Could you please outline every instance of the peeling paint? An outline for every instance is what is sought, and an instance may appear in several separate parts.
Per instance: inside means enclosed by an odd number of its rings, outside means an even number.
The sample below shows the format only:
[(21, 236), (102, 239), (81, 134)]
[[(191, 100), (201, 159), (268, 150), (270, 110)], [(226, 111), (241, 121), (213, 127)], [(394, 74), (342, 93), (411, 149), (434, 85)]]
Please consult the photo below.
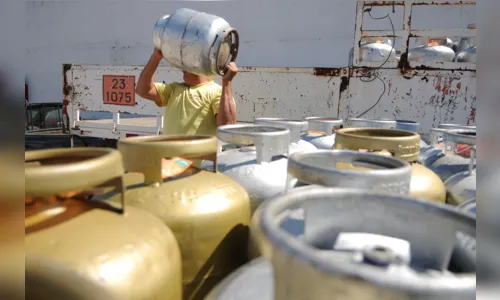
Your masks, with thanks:
[[(238, 113), (238, 121), (251, 122), (257, 117), (279, 117), (299, 119), (316, 115), (344, 118), (351, 117), (363, 112), (371, 103), (375, 103), (383, 90), (380, 80), (365, 82), (361, 80), (373, 75), (374, 70), (370, 68), (276, 68), (242, 67), (248, 70), (238, 75), (238, 79), (233, 84)], [(379, 102), (365, 117), (385, 117), (415, 120), (421, 122), (422, 132), (428, 132), (432, 126), (453, 120), (460, 123), (475, 122), (475, 97), (476, 81), (475, 72), (427, 71), (411, 71), (411, 77), (403, 77), (399, 69), (383, 69), (377, 71), (379, 78), (384, 81), (387, 90)], [(102, 75), (139, 75), (141, 69), (134, 66), (71, 66), (71, 70), (67, 72), (68, 82), (73, 82), (74, 90), (71, 94), (72, 109), (84, 111), (105, 111), (113, 113), (152, 115), (152, 123), (156, 124), (154, 118), (163, 116), (164, 109), (158, 107), (152, 102), (136, 97), (136, 107), (122, 107), (114, 105), (106, 105), (102, 103)], [(159, 66), (156, 77), (160, 80), (167, 82), (178, 81), (180, 76), (179, 70), (165, 66)], [(95, 122), (91, 124), (80, 123), (76, 124), (80, 129), (98, 134), (104, 134), (111, 123), (99, 125)], [(102, 126), (101, 132), (95, 127)]]
[(315, 76), (340, 76), (342, 72), (342, 69), (340, 68), (313, 68), (313, 72)]

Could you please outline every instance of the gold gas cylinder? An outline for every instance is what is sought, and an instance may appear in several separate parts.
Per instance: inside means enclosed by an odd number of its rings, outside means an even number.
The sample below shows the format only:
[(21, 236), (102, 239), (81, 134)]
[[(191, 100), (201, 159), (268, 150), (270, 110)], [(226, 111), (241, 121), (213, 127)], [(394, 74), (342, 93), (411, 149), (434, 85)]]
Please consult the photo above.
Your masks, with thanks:
[[(35, 276), (56, 276), (53, 272), (62, 266), (61, 272), (77, 273), (85, 278), (88, 286), (100, 285), (100, 289), (121, 299), (149, 299), (178, 300), (182, 299), (182, 280), (180, 250), (172, 231), (159, 219), (146, 211), (124, 206), (125, 198), (122, 158), (119, 152), (113, 149), (101, 148), (74, 148), (31, 151), (25, 153), (25, 249), (26, 257), (53, 267), (52, 271), (37, 272), (28, 265), (28, 271), (34, 272)], [(112, 206), (102, 201), (97, 201), (89, 198), (102, 192), (108, 188), (113, 188), (119, 195), (121, 206)], [(40, 279), (53, 286), (51, 295), (73, 294), (81, 292), (78, 288), (65, 286), (58, 290), (57, 283), (64, 284), (60, 277)], [(99, 292), (90, 288), (89, 293)], [(35, 284), (32, 288), (36, 290), (39, 285)], [(104, 200), (106, 195), (99, 195)]]
[(444, 203), (446, 200), (446, 190), (443, 182), (434, 172), (416, 162), (420, 152), (420, 135), (416, 133), (408, 131), (392, 129), (366, 128), (349, 128), (337, 130), (334, 149), (344, 149), (368, 151), (387, 151), (397, 158), (412, 163), (412, 178), (410, 186), (410, 196), (425, 200)]
[(80, 300), (93, 300), (97, 299), (116, 300), (124, 299), (112, 293), (96, 280), (82, 275), (76, 270), (63, 264), (59, 264), (53, 261), (36, 256), (27, 256), (25, 264), (25, 284), (26, 288), (25, 295), (25, 300), (59, 300), (63, 299)]
[[(216, 161), (217, 147), (217, 138), (212, 136), (164, 135), (162, 136), (136, 137), (123, 139), (118, 142), (118, 149), (122, 154), (125, 168), (128, 173), (125, 177), (127, 187), (127, 204), (150, 212), (157, 216), (172, 229), (181, 249), (184, 291), (184, 299), (203, 299), (206, 293), (222, 279), (247, 261), (248, 226), (250, 222), (250, 203), (248, 194), (238, 183), (222, 173), (200, 169), (193, 164), (177, 175), (164, 179), (162, 173), (162, 160), (177, 157), (189, 160), (198, 160), (202, 159)], [(114, 196), (112, 201), (119, 201)]]

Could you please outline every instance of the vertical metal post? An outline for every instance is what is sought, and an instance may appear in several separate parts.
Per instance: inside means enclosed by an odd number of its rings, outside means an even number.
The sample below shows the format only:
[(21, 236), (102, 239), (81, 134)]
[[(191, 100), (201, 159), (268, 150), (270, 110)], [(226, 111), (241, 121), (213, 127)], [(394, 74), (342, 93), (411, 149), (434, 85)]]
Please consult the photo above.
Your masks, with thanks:
[(404, 8), (403, 27), (403, 33), (401, 37), (402, 41), (401, 52), (401, 54), (406, 54), (408, 53), (409, 43), (409, 33), (411, 29), (411, 22), (412, 8), (413, 6), (411, 2), (405, 2)]
[(354, 49), (353, 54), (353, 65), (358, 67), (361, 63), (360, 59), (360, 44), (362, 36), (361, 34), (362, 32), (362, 23), (364, 14), (363, 10), (364, 10), (365, 5), (364, 1), (358, 1), (357, 4), (356, 12), (355, 33)]

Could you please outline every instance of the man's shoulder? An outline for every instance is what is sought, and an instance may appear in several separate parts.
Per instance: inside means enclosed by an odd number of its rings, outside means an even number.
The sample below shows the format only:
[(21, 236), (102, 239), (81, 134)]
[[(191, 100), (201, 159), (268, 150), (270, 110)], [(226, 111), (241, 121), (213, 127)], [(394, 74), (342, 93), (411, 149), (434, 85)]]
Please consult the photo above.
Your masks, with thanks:
[(204, 92), (211, 95), (216, 95), (221, 94), (222, 90), (222, 86), (215, 82), (211, 82), (201, 87), (203, 91)]
[(168, 85), (170, 86), (173, 87), (180, 87), (184, 85), (182, 82), (170, 82), (162, 81), (158, 83)]

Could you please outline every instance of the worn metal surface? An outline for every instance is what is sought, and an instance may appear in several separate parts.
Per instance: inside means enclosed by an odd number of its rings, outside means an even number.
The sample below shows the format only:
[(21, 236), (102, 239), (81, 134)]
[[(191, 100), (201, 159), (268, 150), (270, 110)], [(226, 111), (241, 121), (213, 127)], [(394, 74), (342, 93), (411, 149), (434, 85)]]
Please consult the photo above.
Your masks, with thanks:
[[(239, 121), (253, 122), (257, 117), (278, 117), (299, 119), (315, 115), (346, 118), (358, 116), (375, 104), (377, 104), (362, 117), (371, 118), (410, 119), (421, 122), (421, 133), (428, 133), (430, 129), (441, 123), (452, 123), (475, 124), (476, 100), (476, 77), (473, 71), (448, 71), (416, 70), (404, 75), (397, 69), (386, 69), (378, 71), (381, 81), (363, 82), (372, 70), (365, 68), (341, 69), (329, 68), (288, 68), (240, 67), (240, 73), (233, 83), (234, 96), (237, 104)], [(70, 97), (69, 112), (73, 134), (109, 138), (124, 138), (126, 133), (147, 134), (156, 134), (161, 131), (163, 109), (158, 107), (152, 102), (136, 96), (136, 107), (102, 104), (102, 76), (107, 74), (139, 76), (142, 66), (132, 66), (73, 65), (66, 74), (68, 81), (67, 89), (71, 90)], [(79, 111), (107, 111), (115, 114), (114, 120), (79, 121)], [(157, 80), (166, 82), (181, 81), (182, 77), (180, 70), (162, 65), (157, 72)], [(156, 116), (143, 121), (127, 119), (125, 124), (119, 117), (119, 113), (148, 115)], [(379, 102), (377, 100), (384, 90), (385, 85), (385, 90)]]
[[(441, 123), (454, 123), (475, 124), (476, 104), (476, 72), (462, 71), (441, 71), (421, 70), (402, 75), (399, 69), (386, 69), (378, 71), (380, 80), (375, 80), (371, 82), (364, 82), (369, 78), (363, 77), (371, 74), (370, 69), (354, 69), (353, 76), (349, 79), (348, 94), (341, 101), (339, 107), (339, 115), (343, 117), (356, 117), (368, 110), (363, 118), (377, 118), (406, 119), (418, 121), (421, 125), (420, 133), (429, 133), (431, 128), (436, 127)], [(382, 92), (384, 92), (378, 103), (377, 102)]]

